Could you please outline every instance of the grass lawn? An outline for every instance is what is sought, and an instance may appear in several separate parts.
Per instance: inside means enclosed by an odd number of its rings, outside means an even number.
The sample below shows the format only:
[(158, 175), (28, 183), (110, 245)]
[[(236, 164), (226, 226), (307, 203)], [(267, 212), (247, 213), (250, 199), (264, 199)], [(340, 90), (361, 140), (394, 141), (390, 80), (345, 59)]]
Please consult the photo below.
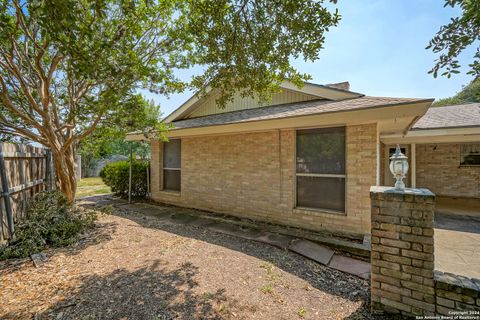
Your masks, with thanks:
[(100, 177), (91, 177), (87, 178), (82, 178), (78, 184), (76, 193), (76, 197), (82, 197), (95, 195), (100, 194), (110, 193), (111, 191), (110, 187), (109, 187), (105, 185)]

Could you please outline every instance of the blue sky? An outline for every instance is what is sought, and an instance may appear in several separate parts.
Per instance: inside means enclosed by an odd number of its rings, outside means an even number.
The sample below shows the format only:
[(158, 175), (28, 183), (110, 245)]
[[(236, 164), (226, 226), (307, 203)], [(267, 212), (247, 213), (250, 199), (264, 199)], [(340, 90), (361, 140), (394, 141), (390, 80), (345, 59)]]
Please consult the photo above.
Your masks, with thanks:
[[(338, 27), (330, 30), (326, 37), (325, 47), (320, 54), (320, 59), (312, 63), (297, 59), (293, 64), (299, 71), (310, 74), (313, 78), (312, 82), (322, 84), (345, 81), (350, 81), (351, 90), (369, 95), (400, 97), (442, 98), (450, 96), (461, 90), (462, 86), (467, 84), (473, 79), (464, 72), (449, 79), (444, 77), (434, 78), (428, 72), (434, 64), (435, 55), (425, 48), (429, 41), (443, 24), (448, 23), (450, 18), (459, 14), (459, 9), (443, 8), (444, 0), (338, 0), (338, 6), (342, 19)], [(191, 96), (193, 92), (186, 92), (168, 97), (146, 93), (147, 98), (152, 98), (159, 104), (164, 115), (169, 114)], [(459, 57), (463, 67), (471, 61), (474, 51), (471, 47)], [(199, 69), (181, 72), (181, 76), (188, 80), (189, 75), (199, 71)]]

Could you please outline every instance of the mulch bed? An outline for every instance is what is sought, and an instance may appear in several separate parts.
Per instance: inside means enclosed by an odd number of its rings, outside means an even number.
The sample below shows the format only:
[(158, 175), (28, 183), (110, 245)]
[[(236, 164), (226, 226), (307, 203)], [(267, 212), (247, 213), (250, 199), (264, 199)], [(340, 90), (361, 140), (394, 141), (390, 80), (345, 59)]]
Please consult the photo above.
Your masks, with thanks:
[(303, 319), (370, 319), (369, 308), (369, 283), (359, 278), (320, 265), (298, 255), (264, 244), (214, 232), (201, 227), (180, 225), (156, 218), (114, 209), (114, 215), (101, 215), (94, 229), (85, 234), (77, 244), (66, 248), (45, 251), (49, 261), (36, 268), (30, 260), (0, 262), (0, 319), (6, 319)]

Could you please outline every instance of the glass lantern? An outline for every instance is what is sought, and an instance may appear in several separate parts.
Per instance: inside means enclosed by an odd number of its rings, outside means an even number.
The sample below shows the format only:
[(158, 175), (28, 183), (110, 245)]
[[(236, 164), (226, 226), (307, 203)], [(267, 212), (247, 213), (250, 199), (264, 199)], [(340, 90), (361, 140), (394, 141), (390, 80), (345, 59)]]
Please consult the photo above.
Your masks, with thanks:
[(405, 185), (403, 181), (409, 169), (409, 165), (407, 160), (408, 158), (402, 153), (399, 145), (397, 145), (395, 153), (390, 157), (390, 164), (389, 168), (393, 176), (396, 180), (395, 185), (395, 189), (400, 190), (405, 190)]

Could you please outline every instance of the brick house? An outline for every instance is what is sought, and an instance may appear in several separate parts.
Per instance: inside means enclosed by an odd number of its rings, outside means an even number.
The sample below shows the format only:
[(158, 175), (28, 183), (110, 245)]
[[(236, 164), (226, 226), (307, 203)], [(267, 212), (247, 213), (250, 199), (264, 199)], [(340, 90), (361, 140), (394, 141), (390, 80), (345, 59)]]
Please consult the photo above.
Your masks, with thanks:
[[(274, 95), (270, 106), (261, 106), (253, 99), (236, 94), (233, 100), (222, 110), (215, 103), (218, 93), (209, 90), (204, 96), (194, 96), (164, 119), (175, 126), (168, 134), (169, 142), (151, 141), (151, 198), (156, 201), (318, 231), (325, 230), (334, 232), (362, 235), (370, 233), (370, 207), (369, 190), (372, 185), (390, 184), (390, 174), (386, 173), (389, 150), (398, 142), (411, 159), (417, 159), (406, 184), (428, 187), (441, 194), (446, 188), (444, 180), (459, 178), (465, 181), (458, 181), (459, 190), (451, 185), (444, 195), (479, 197), (479, 167), (472, 167), (450, 177), (441, 157), (456, 162), (463, 149), (458, 143), (480, 141), (480, 116), (470, 125), (472, 135), (466, 139), (463, 128), (456, 126), (445, 142), (437, 132), (444, 109), (429, 109), (434, 99), (391, 98), (366, 96), (349, 90), (348, 83), (329, 85), (305, 84), (301, 89), (285, 81), (281, 86), (282, 91)], [(128, 140), (144, 140), (144, 135), (133, 133), (128, 136)], [(438, 134), (438, 140), (431, 140), (427, 132), (432, 135)], [(431, 172), (441, 170), (442, 178)]]
[[(457, 197), (467, 199), (480, 199), (480, 102), (471, 104), (437, 107), (431, 107), (412, 127), (405, 135), (392, 134), (383, 136), (381, 140), (384, 153), (395, 144), (400, 144), (408, 156), (413, 167), (410, 174), (410, 186), (426, 187), (440, 197)], [(480, 213), (480, 200), (478, 205)]]

